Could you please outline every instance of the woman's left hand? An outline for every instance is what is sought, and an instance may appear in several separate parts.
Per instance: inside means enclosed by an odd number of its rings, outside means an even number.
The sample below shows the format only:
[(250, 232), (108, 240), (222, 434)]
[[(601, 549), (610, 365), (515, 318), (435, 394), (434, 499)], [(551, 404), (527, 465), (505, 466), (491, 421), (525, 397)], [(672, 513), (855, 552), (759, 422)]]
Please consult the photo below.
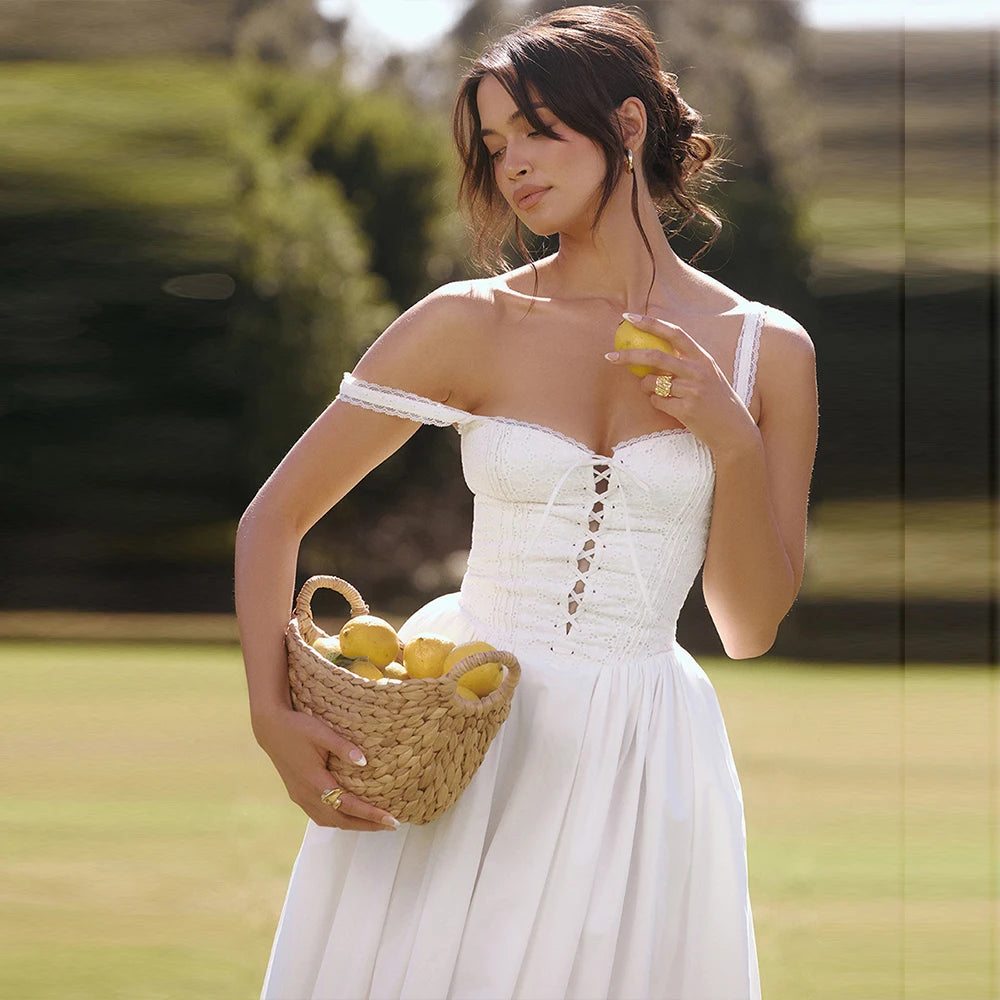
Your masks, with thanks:
[[(678, 326), (655, 318), (629, 314), (628, 319), (637, 328), (662, 338), (678, 353), (677, 357), (665, 351), (645, 349), (620, 350), (607, 357), (610, 363), (621, 366), (642, 365), (652, 367), (652, 373), (640, 377), (640, 386), (648, 395), (653, 408), (674, 417), (707, 445), (717, 455), (729, 450), (740, 450), (758, 434), (757, 424), (711, 355)], [(672, 375), (669, 397), (655, 394), (657, 374)]]

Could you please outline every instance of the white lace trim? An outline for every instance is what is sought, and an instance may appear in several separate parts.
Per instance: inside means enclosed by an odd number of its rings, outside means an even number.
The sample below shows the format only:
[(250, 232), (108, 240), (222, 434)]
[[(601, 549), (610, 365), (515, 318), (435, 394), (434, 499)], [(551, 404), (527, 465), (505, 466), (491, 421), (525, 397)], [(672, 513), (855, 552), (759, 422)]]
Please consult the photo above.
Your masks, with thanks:
[[(473, 419), (489, 420), (513, 426), (525, 427), (541, 431), (566, 442), (588, 454), (601, 458), (612, 458), (614, 455), (602, 455), (592, 450), (583, 442), (546, 425), (522, 421), (515, 418), (497, 415), (473, 415)], [(617, 443), (611, 448), (612, 452), (633, 444), (666, 435), (679, 433), (690, 434), (689, 429), (684, 427), (662, 429), (624, 440)]]
[(624, 440), (616, 444), (612, 450), (616, 451), (624, 447), (665, 436), (675, 434), (691, 434), (692, 432), (687, 427), (678, 427), (676, 428), (667, 428), (651, 432)]
[[(466, 422), (472, 417), (468, 412), (428, 398), (399, 389), (368, 382), (357, 378), (350, 373), (344, 373), (338, 397), (348, 402), (372, 410), (442, 427)], [(390, 396), (391, 402), (378, 398)]]
[(748, 408), (752, 397), (758, 360), (760, 336), (764, 321), (767, 307), (755, 301), (753, 310), (748, 312), (738, 341), (734, 369), (734, 389)]
[[(371, 410), (439, 426), (467, 424), (474, 421), (489, 421), (537, 430), (561, 440), (590, 455), (609, 459), (614, 455), (599, 455), (583, 442), (548, 426), (501, 415), (476, 414), (403, 390), (361, 380), (349, 373), (344, 373), (338, 398)], [(662, 429), (619, 441), (611, 448), (612, 452), (643, 442), (669, 435), (692, 433), (685, 427)], [(389, 398), (380, 400), (380, 396)]]
[(525, 427), (541, 431), (583, 450), (589, 454), (593, 453), (586, 444), (574, 438), (546, 425), (523, 421), (514, 418), (498, 415), (477, 415), (478, 419), (493, 421), (507, 425)]

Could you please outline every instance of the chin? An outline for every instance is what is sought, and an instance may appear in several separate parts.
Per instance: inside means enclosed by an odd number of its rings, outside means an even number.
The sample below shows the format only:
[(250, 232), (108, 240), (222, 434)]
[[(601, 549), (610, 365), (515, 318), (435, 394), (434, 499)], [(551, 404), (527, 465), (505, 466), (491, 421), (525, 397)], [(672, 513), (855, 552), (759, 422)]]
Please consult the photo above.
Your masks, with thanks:
[(540, 237), (549, 237), (558, 234), (561, 230), (559, 223), (536, 215), (529, 215), (529, 217), (518, 216), (522, 225), (530, 231), (533, 235)]
[(533, 225), (524, 223), (531, 233), (539, 237), (550, 237), (557, 234), (560, 231), (558, 227), (549, 225), (548, 226), (537, 223)]

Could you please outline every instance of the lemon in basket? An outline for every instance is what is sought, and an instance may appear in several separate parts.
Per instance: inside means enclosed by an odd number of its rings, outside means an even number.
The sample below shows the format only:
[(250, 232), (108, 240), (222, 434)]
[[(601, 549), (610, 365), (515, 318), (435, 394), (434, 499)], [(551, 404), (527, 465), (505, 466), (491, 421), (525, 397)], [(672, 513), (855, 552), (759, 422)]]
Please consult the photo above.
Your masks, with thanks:
[(342, 654), (339, 638), (335, 636), (319, 636), (312, 644), (313, 648), (324, 657), (328, 660), (335, 663)]
[(487, 696), (499, 687), (503, 679), (503, 668), (501, 664), (496, 662), (488, 662), (468, 671), (458, 679), (457, 686), (461, 695), (467, 698), (466, 691), (478, 698), (483, 698)]
[(445, 672), (444, 667), (446, 660), (455, 647), (455, 643), (447, 637), (430, 633), (415, 636), (405, 643), (402, 662), (407, 675), (412, 678), (438, 678)]
[(457, 646), (450, 652), (444, 662), (442, 674), (448, 673), (454, 665), (462, 659), (477, 652), (494, 651), (495, 647), (488, 643), (483, 641), (472, 641)]
[(399, 655), (399, 640), (397, 634), (391, 625), (383, 619), (370, 615), (360, 615), (347, 621), (339, 632), (339, 640), (342, 653), (347, 657), (356, 658), (363, 657), (368, 659), (377, 667), (384, 667), (396, 660)]
[(380, 669), (368, 658), (362, 657), (349, 662), (341, 660), (341, 664), (357, 675), (372, 680), (379, 680), (384, 679), (384, 675)]
[(393, 662), (382, 668), (383, 672), (387, 678), (399, 681), (405, 680), (409, 676), (404, 666), (398, 662)]

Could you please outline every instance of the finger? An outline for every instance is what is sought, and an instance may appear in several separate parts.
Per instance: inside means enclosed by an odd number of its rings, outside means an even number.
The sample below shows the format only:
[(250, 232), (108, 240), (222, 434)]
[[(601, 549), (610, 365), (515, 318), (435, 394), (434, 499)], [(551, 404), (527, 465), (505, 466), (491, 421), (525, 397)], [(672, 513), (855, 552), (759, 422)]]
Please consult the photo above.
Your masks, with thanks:
[(691, 372), (692, 366), (691, 362), (663, 351), (648, 349), (627, 349), (608, 353), (606, 357), (611, 363), (622, 366), (641, 365), (652, 367), (661, 373), (678, 375)]
[(325, 723), (314, 717), (303, 714), (303, 718), (315, 743), (324, 750), (336, 757), (338, 761), (353, 767), (365, 766), (366, 760), (363, 750), (347, 737), (333, 729)]
[(358, 819), (318, 801), (314, 803), (298, 803), (308, 817), (319, 826), (342, 829), (359, 832), (390, 832), (390, 827)]
[[(683, 390), (683, 382), (678, 381), (676, 374), (671, 380), (669, 397), (663, 396), (656, 392), (658, 374), (649, 374), (641, 378), (640, 382), (640, 386), (642, 390), (661, 399), (670, 398), (678, 398), (684, 395)], [(668, 375), (673, 373), (666, 372)]]
[(387, 822), (395, 819), (390, 812), (377, 807), (352, 793), (345, 791), (341, 798), (341, 805), (338, 811), (346, 817), (361, 822), (372, 824), (382, 829), (390, 828)]
[[(332, 788), (343, 788), (335, 772), (324, 769), (314, 777), (315, 788), (313, 801), (319, 802), (321, 809), (333, 811), (356, 825), (351, 828), (376, 828), (381, 829), (396, 828), (385, 825), (385, 821), (394, 819), (389, 811), (377, 807), (351, 792), (344, 790), (340, 797), (340, 805), (335, 810), (332, 805), (322, 802), (322, 795)], [(331, 825), (341, 825), (335, 821)], [(356, 826), (360, 822), (360, 827)]]

